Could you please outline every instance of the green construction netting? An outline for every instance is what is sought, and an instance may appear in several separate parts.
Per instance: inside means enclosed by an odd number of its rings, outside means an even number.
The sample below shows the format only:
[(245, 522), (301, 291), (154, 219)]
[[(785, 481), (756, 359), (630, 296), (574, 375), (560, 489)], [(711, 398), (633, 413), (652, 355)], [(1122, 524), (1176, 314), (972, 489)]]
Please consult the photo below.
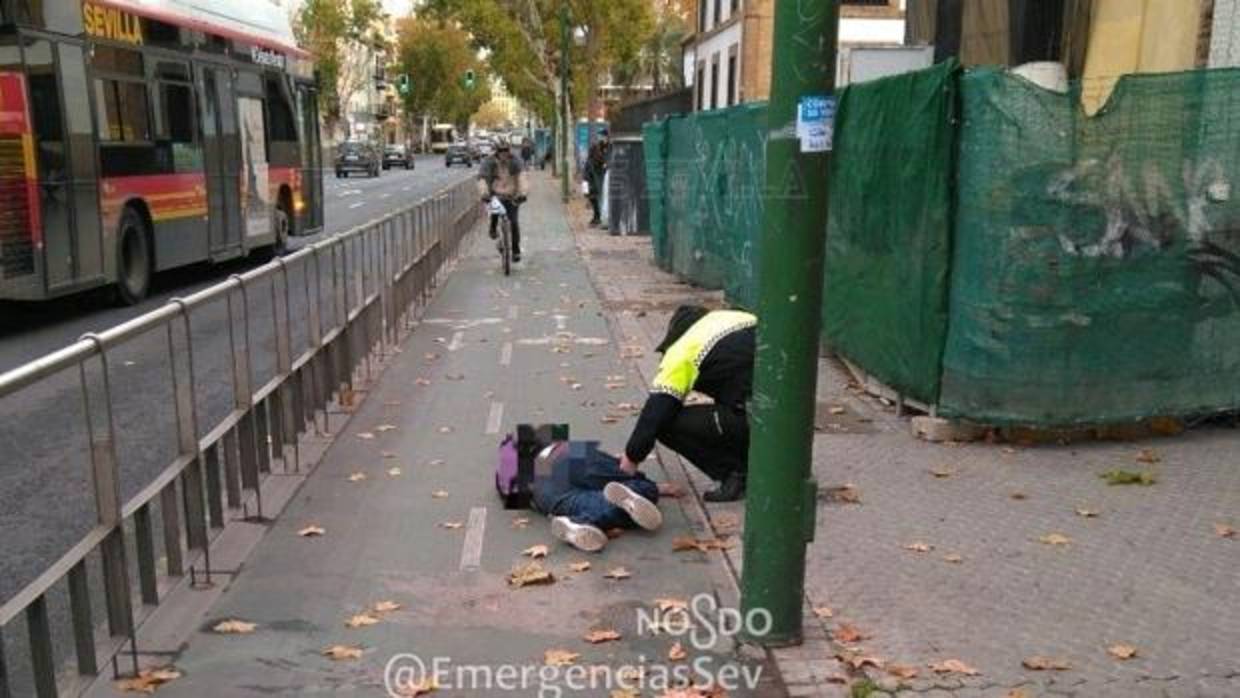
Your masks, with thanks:
[(944, 355), (940, 406), (943, 413), (991, 422), (1061, 425), (1120, 421), (1158, 415), (1182, 415), (1236, 408), (1240, 397), (1240, 189), (1240, 70), (1214, 70), (1125, 77), (1102, 112), (1089, 118), (1079, 109), (1081, 86), (1059, 95), (998, 70), (981, 70), (962, 77), (963, 122), (961, 126), (949, 333)]
[(832, 349), (903, 394), (931, 404), (938, 398), (942, 349), (947, 331), (947, 296), (951, 242), (951, 190), (955, 129), (953, 122), (957, 64), (951, 60), (933, 68), (847, 87), (840, 95), (831, 168), (831, 190), (824, 284), (824, 334)]
[(652, 241), (660, 265), (704, 287), (725, 289), (731, 302), (747, 308), (757, 306), (757, 248), (762, 226), (762, 185), (765, 179), (766, 104), (760, 103), (698, 113), (687, 117), (674, 117), (645, 126), (645, 148), (650, 185)]

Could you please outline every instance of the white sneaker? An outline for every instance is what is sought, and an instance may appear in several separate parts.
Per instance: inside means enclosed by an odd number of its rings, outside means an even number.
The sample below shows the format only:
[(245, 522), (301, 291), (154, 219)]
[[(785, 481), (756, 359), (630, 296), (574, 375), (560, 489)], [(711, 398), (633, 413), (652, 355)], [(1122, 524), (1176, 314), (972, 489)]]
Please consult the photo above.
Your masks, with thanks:
[(607, 544), (608, 540), (606, 533), (597, 527), (586, 524), (579, 524), (564, 516), (558, 516), (551, 519), (551, 532), (554, 537), (569, 544), (578, 549), (587, 552), (595, 552), (600, 550)]
[(654, 503), (619, 482), (610, 482), (605, 486), (603, 493), (606, 500), (616, 506), (622, 509), (642, 528), (649, 531), (657, 530), (662, 525), (663, 519), (661, 511)]

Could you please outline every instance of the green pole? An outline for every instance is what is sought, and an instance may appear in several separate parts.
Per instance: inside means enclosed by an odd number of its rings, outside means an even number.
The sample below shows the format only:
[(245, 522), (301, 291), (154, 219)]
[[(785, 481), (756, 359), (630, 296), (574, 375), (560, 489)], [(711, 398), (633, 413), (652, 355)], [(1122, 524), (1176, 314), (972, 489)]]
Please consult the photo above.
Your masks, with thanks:
[[(742, 614), (769, 613), (769, 633), (749, 632), (749, 639), (765, 646), (783, 646), (801, 643), (806, 545), (813, 538), (817, 486), (812, 477), (811, 464), (821, 318), (823, 257), (828, 204), (828, 153), (807, 151), (797, 132), (798, 107), (804, 97), (829, 95), (833, 90), (837, 32), (836, 2), (797, 2), (776, 0), (775, 5), (771, 94), (768, 106), (767, 163), (760, 271), (759, 324), (754, 385), (742, 585)], [(760, 623), (748, 623), (747, 631), (763, 630)]]
[(569, 109), (568, 86), (568, 65), (570, 53), (569, 20), (569, 9), (566, 2), (561, 7), (559, 16), (561, 35), (561, 59), (560, 64), (561, 96), (561, 124), (560, 137), (562, 142), (558, 145), (561, 174), (562, 196), (562, 203), (568, 203), (570, 199), (570, 171), (568, 167), (567, 151), (569, 142)]

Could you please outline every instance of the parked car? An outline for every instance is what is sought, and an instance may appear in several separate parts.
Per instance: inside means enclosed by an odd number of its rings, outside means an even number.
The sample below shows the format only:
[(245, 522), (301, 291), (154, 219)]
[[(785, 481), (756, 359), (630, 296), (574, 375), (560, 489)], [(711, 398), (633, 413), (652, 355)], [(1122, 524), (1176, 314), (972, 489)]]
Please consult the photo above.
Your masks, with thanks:
[(406, 170), (414, 169), (415, 165), (415, 159), (412, 150), (402, 145), (390, 145), (384, 150), (383, 163), (383, 169), (388, 169), (391, 167), (402, 167)]
[(381, 161), (381, 156), (377, 148), (369, 143), (358, 141), (347, 141), (339, 146), (335, 161), (335, 171), (337, 179), (343, 177), (354, 171), (364, 172), (372, 177), (378, 177), (382, 168)]
[(469, 148), (468, 144), (462, 141), (458, 141), (449, 145), (445, 155), (445, 167), (449, 167), (456, 163), (463, 163), (468, 167), (472, 167), (474, 162), (474, 157)]
[(488, 139), (480, 139), (478, 143), (477, 157), (482, 158), (494, 154), (495, 150), (494, 140)]

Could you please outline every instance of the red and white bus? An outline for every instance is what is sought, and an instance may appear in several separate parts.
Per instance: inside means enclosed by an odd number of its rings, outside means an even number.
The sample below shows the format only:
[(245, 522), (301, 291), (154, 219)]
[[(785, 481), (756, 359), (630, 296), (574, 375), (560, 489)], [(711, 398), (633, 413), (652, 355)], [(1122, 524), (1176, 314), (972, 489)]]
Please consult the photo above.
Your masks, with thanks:
[(285, 245), (289, 235), (314, 233), (323, 225), (321, 159), (315, 80), (310, 56), (296, 45), (286, 12), (266, 0), (0, 0), (0, 299), (39, 300), (115, 283), (121, 299), (132, 304), (145, 296), (154, 272), (205, 261), (218, 262)]

